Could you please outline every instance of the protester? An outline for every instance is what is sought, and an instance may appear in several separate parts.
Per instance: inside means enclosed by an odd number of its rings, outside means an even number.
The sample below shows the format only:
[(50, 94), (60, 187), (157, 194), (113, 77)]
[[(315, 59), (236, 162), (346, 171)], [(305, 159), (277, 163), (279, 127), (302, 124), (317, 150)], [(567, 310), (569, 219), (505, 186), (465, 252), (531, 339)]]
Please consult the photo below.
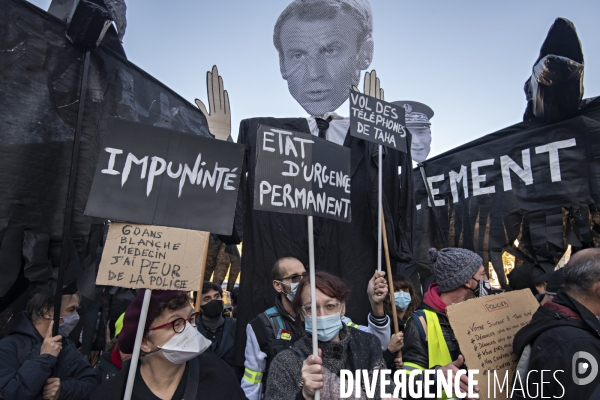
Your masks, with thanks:
[[(200, 334), (196, 328), (198, 317), (190, 305), (190, 298), (186, 292), (174, 291), (152, 290), (144, 331), (139, 362), (133, 387), (132, 400), (180, 399), (200, 399), (210, 395), (211, 399), (245, 399), (232, 370), (213, 353), (207, 350), (211, 343)], [(145, 291), (141, 291), (127, 308), (121, 333), (118, 340), (119, 348), (125, 353), (132, 355)], [(101, 384), (91, 397), (92, 400), (122, 399), (127, 382), (128, 368), (123, 368), (115, 379), (108, 380)]]
[[(459, 346), (446, 314), (446, 307), (473, 298), (487, 295), (491, 291), (491, 286), (485, 272), (481, 257), (472, 251), (459, 248), (445, 248), (439, 251), (431, 247), (428, 252), (428, 256), (434, 264), (434, 272), (436, 283), (431, 284), (416, 312), (411, 315), (406, 324), (404, 331), (405, 344), (403, 350), (403, 356), (404, 368), (410, 371), (416, 369), (422, 370), (429, 369), (441, 370), (445, 376), (450, 369), (454, 375), (464, 363), (464, 358), (461, 354)], [(465, 374), (460, 377), (460, 387), (463, 392), (467, 392), (469, 382)]]
[[(273, 285), (278, 294), (275, 299), (275, 306), (258, 315), (247, 327), (247, 342), (245, 352), (245, 368), (242, 386), (248, 399), (253, 400), (262, 398), (267, 386), (262, 383), (267, 381), (268, 373), (271, 362), (278, 353), (291, 347), (302, 335), (298, 323), (298, 313), (292, 308), (292, 302), (296, 294), (300, 282), (307, 274), (305, 267), (298, 259), (291, 257), (283, 257), (276, 261), (272, 269)], [(383, 274), (376, 273), (369, 282), (367, 291), (372, 309), (367, 327), (354, 324), (348, 317), (342, 316), (342, 323), (351, 327), (377, 335), (384, 349), (389, 340), (390, 332), (389, 318), (384, 315), (383, 302), (388, 290)]]
[[(598, 320), (600, 313), (600, 249), (586, 249), (575, 253), (564, 268), (564, 289), (559, 289), (553, 300), (546, 303), (535, 312), (529, 324), (521, 329), (515, 336), (513, 344), (513, 352), (520, 358), (517, 369), (519, 373), (520, 381), (515, 380), (514, 398), (533, 398), (535, 393), (542, 393), (546, 398), (589, 399), (599, 382), (597, 360), (600, 360), (600, 324)], [(593, 367), (585, 377), (586, 365)], [(590, 378), (590, 382), (577, 381)], [(542, 371), (552, 371), (544, 376)]]
[[(317, 314), (317, 331), (319, 350), (319, 357), (312, 355), (312, 333), (310, 279), (306, 275), (297, 286), (298, 295), (294, 297), (292, 308), (304, 323), (303, 332), (292, 348), (281, 352), (273, 359), (270, 370), (265, 399), (313, 399), (315, 389), (322, 389), (322, 399), (340, 398), (340, 369), (362, 369), (368, 370), (371, 376), (375, 369), (386, 368), (381, 352), (381, 342), (373, 335), (358, 329), (351, 329), (348, 325), (343, 323), (347, 300), (351, 290), (336, 276), (318, 271), (315, 275)], [(377, 385), (375, 398), (379, 398), (379, 385)]]
[(562, 268), (553, 272), (548, 281), (547, 284), (544, 296), (540, 303), (542, 306), (546, 303), (552, 301), (556, 295), (559, 289), (561, 289), (564, 285), (564, 277), (563, 270)]
[(88, 399), (97, 384), (95, 372), (87, 360), (77, 349), (74, 343), (67, 338), (79, 320), (77, 309), (81, 298), (74, 288), (65, 288), (61, 304), (59, 334), (52, 337), (54, 297), (50, 289), (45, 289), (33, 296), (26, 305), (26, 310), (17, 316), (8, 336), (0, 341), (0, 394), (7, 400), (50, 399)]
[(210, 348), (216, 355), (228, 364), (239, 379), (241, 381), (243, 374), (243, 367), (235, 365), (234, 347), (235, 339), (235, 324), (236, 320), (228, 316), (223, 315), (224, 306), (222, 297), (223, 293), (222, 288), (214, 283), (204, 281), (201, 296), (201, 318), (197, 326), (200, 333), (206, 338), (212, 342)]
[[(410, 280), (406, 277), (402, 275), (393, 276), (395, 306), (398, 320), (399, 333), (392, 335), (387, 348), (384, 352), (384, 358), (388, 367), (393, 370), (403, 368), (402, 356), (398, 356), (398, 352), (402, 349), (404, 341), (403, 332), (407, 316), (410, 316), (417, 308), (420, 302), (420, 298)], [(386, 301), (386, 311), (390, 318), (392, 317), (391, 301)]]
[(122, 330), (124, 317), (125, 313), (122, 313), (115, 323), (115, 337), (107, 345), (106, 350), (102, 353), (96, 366), (95, 367), (99, 384), (105, 380), (114, 378), (122, 368), (123, 362), (131, 358), (131, 354), (125, 354), (120, 351), (118, 344), (118, 336)]

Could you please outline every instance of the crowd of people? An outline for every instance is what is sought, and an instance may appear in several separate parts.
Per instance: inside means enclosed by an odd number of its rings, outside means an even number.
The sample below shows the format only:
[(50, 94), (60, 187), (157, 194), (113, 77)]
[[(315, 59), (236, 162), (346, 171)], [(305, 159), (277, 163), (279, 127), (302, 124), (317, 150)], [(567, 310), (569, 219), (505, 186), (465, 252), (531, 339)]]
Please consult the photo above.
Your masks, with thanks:
[[(304, 265), (292, 256), (279, 259), (272, 268), (272, 284), (277, 293), (274, 307), (267, 309), (248, 324), (244, 365), (236, 365), (234, 355), (235, 321), (224, 308), (222, 287), (206, 281), (199, 295), (200, 312), (195, 311), (189, 292), (152, 290), (133, 387), (132, 399), (198, 399), (208, 392), (212, 398), (233, 399), (313, 399), (316, 390), (320, 390), (322, 399), (340, 399), (340, 371), (345, 370), (366, 370), (371, 377), (376, 370), (387, 369), (459, 371), (468, 368), (446, 313), (446, 307), (469, 299), (493, 294), (482, 260), (475, 252), (458, 248), (446, 248), (441, 250), (430, 249), (436, 280), (425, 292), (421, 301), (419, 292), (405, 276), (393, 276), (394, 288), (390, 293), (384, 272), (375, 272), (369, 282), (366, 295), (371, 305), (367, 326), (356, 325), (346, 315), (348, 297), (355, 295), (339, 277), (318, 270), (315, 275), (316, 310), (312, 308), (309, 275)], [(115, 399), (123, 397), (127, 384), (130, 365), (143, 304), (144, 290), (139, 293), (116, 322), (115, 335), (93, 366), (68, 337), (79, 319), (77, 311), (81, 299), (77, 292), (66, 290), (63, 296), (58, 335), (53, 336), (53, 297), (50, 290), (41, 290), (30, 299), (25, 310), (16, 317), (9, 335), (0, 341), (0, 393), (4, 399)], [(539, 308), (528, 325), (521, 329), (514, 338), (514, 352), (519, 358), (518, 371), (523, 376), (545, 370), (564, 371), (564, 379), (540, 381), (546, 394), (560, 396), (562, 392), (582, 394), (581, 398), (589, 398), (595, 389), (570, 383), (573, 354), (584, 351), (600, 359), (600, 249), (585, 249), (574, 254), (567, 265), (550, 275)], [(400, 332), (391, 332), (392, 306), (396, 307)], [(380, 398), (380, 387), (375, 388), (374, 397), (367, 397), (364, 379), (359, 389), (363, 398)], [(317, 330), (319, 356), (312, 355), (312, 333)], [(467, 375), (460, 377), (460, 389), (467, 392)], [(529, 399), (527, 387), (517, 396)], [(527, 385), (540, 385), (537, 381), (528, 378)], [(317, 326), (312, 325), (313, 312), (317, 314)]]

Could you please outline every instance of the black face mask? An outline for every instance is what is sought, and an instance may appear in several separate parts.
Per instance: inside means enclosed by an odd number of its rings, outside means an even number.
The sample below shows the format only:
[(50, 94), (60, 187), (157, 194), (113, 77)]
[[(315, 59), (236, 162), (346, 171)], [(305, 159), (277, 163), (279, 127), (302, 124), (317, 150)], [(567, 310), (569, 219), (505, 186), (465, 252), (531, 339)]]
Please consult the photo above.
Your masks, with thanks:
[(474, 278), (471, 278), (474, 280), (478, 283), (476, 288), (475, 289), (471, 289), (475, 295), (477, 297), (481, 297), (489, 295), (491, 292), (491, 284), (489, 280), (478, 280)]
[(224, 308), (223, 301), (221, 300), (213, 300), (201, 306), (202, 313), (207, 317), (210, 318), (215, 318), (222, 314)]

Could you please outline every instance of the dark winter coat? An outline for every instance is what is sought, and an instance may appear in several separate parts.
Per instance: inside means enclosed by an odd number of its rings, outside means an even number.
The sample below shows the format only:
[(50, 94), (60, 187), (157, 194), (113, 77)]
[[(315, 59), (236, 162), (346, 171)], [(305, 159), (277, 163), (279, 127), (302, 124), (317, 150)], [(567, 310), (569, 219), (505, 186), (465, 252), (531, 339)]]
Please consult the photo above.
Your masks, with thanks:
[[(530, 323), (519, 331), (515, 336), (513, 344), (513, 351), (520, 358), (527, 345), (532, 345), (527, 370), (532, 372), (528, 376), (521, 376), (523, 385), (528, 387), (524, 393), (515, 389), (513, 398), (533, 398), (537, 392), (543, 391), (544, 396), (568, 399), (590, 399), (593, 392), (600, 383), (600, 374), (597, 367), (600, 360), (600, 324), (596, 316), (580, 303), (568, 295), (561, 288), (551, 303), (546, 304), (535, 312)], [(577, 370), (581, 362), (587, 362), (580, 356), (574, 356), (579, 352), (586, 352), (596, 360), (596, 378), (591, 382), (585, 385), (575, 384), (573, 377), (585, 378), (591, 374), (573, 375), (573, 365)], [(544, 373), (542, 382), (541, 370), (552, 371)], [(573, 362), (573, 357), (577, 357), (580, 361)], [(589, 366), (595, 363), (587, 361)]]
[[(216, 400), (241, 400), (246, 398), (240, 386), (240, 382), (236, 380), (234, 373), (218, 356), (211, 352), (205, 352), (197, 357), (199, 364), (199, 376), (193, 377), (188, 376), (188, 365), (173, 398), (179, 394), (183, 397), (188, 379), (197, 379), (198, 383), (196, 399), (204, 399), (208, 398)], [(99, 386), (91, 398), (91, 400), (103, 400), (122, 399), (126, 386), (130, 363), (126, 363), (115, 378), (106, 381)], [(144, 382), (138, 382), (138, 379), (142, 379), (138, 368), (132, 399), (137, 400), (144, 400), (157, 398), (149, 390)]]
[[(17, 400), (42, 399), (42, 390), (47, 379), (51, 377), (60, 377), (61, 388), (59, 398), (61, 400), (87, 400), (97, 385), (96, 373), (87, 360), (69, 339), (63, 339), (63, 348), (58, 357), (47, 354), (39, 355), (43, 339), (28, 317), (26, 311), (17, 316), (8, 337), (0, 340), (0, 393), (8, 400)], [(19, 334), (27, 343), (31, 350), (25, 353), (21, 364), (18, 359), (20, 342), (13, 336)]]

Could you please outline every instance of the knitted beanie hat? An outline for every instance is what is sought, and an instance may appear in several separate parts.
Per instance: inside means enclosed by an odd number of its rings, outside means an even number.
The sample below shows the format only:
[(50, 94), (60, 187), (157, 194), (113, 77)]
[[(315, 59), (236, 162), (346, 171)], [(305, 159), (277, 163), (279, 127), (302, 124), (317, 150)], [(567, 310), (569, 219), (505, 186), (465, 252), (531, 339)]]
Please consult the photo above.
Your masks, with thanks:
[(445, 248), (439, 251), (434, 248), (430, 248), (427, 255), (434, 264), (434, 274), (441, 293), (448, 292), (460, 287), (472, 278), (479, 269), (483, 262), (482, 258), (477, 254), (470, 250), (459, 248)]

